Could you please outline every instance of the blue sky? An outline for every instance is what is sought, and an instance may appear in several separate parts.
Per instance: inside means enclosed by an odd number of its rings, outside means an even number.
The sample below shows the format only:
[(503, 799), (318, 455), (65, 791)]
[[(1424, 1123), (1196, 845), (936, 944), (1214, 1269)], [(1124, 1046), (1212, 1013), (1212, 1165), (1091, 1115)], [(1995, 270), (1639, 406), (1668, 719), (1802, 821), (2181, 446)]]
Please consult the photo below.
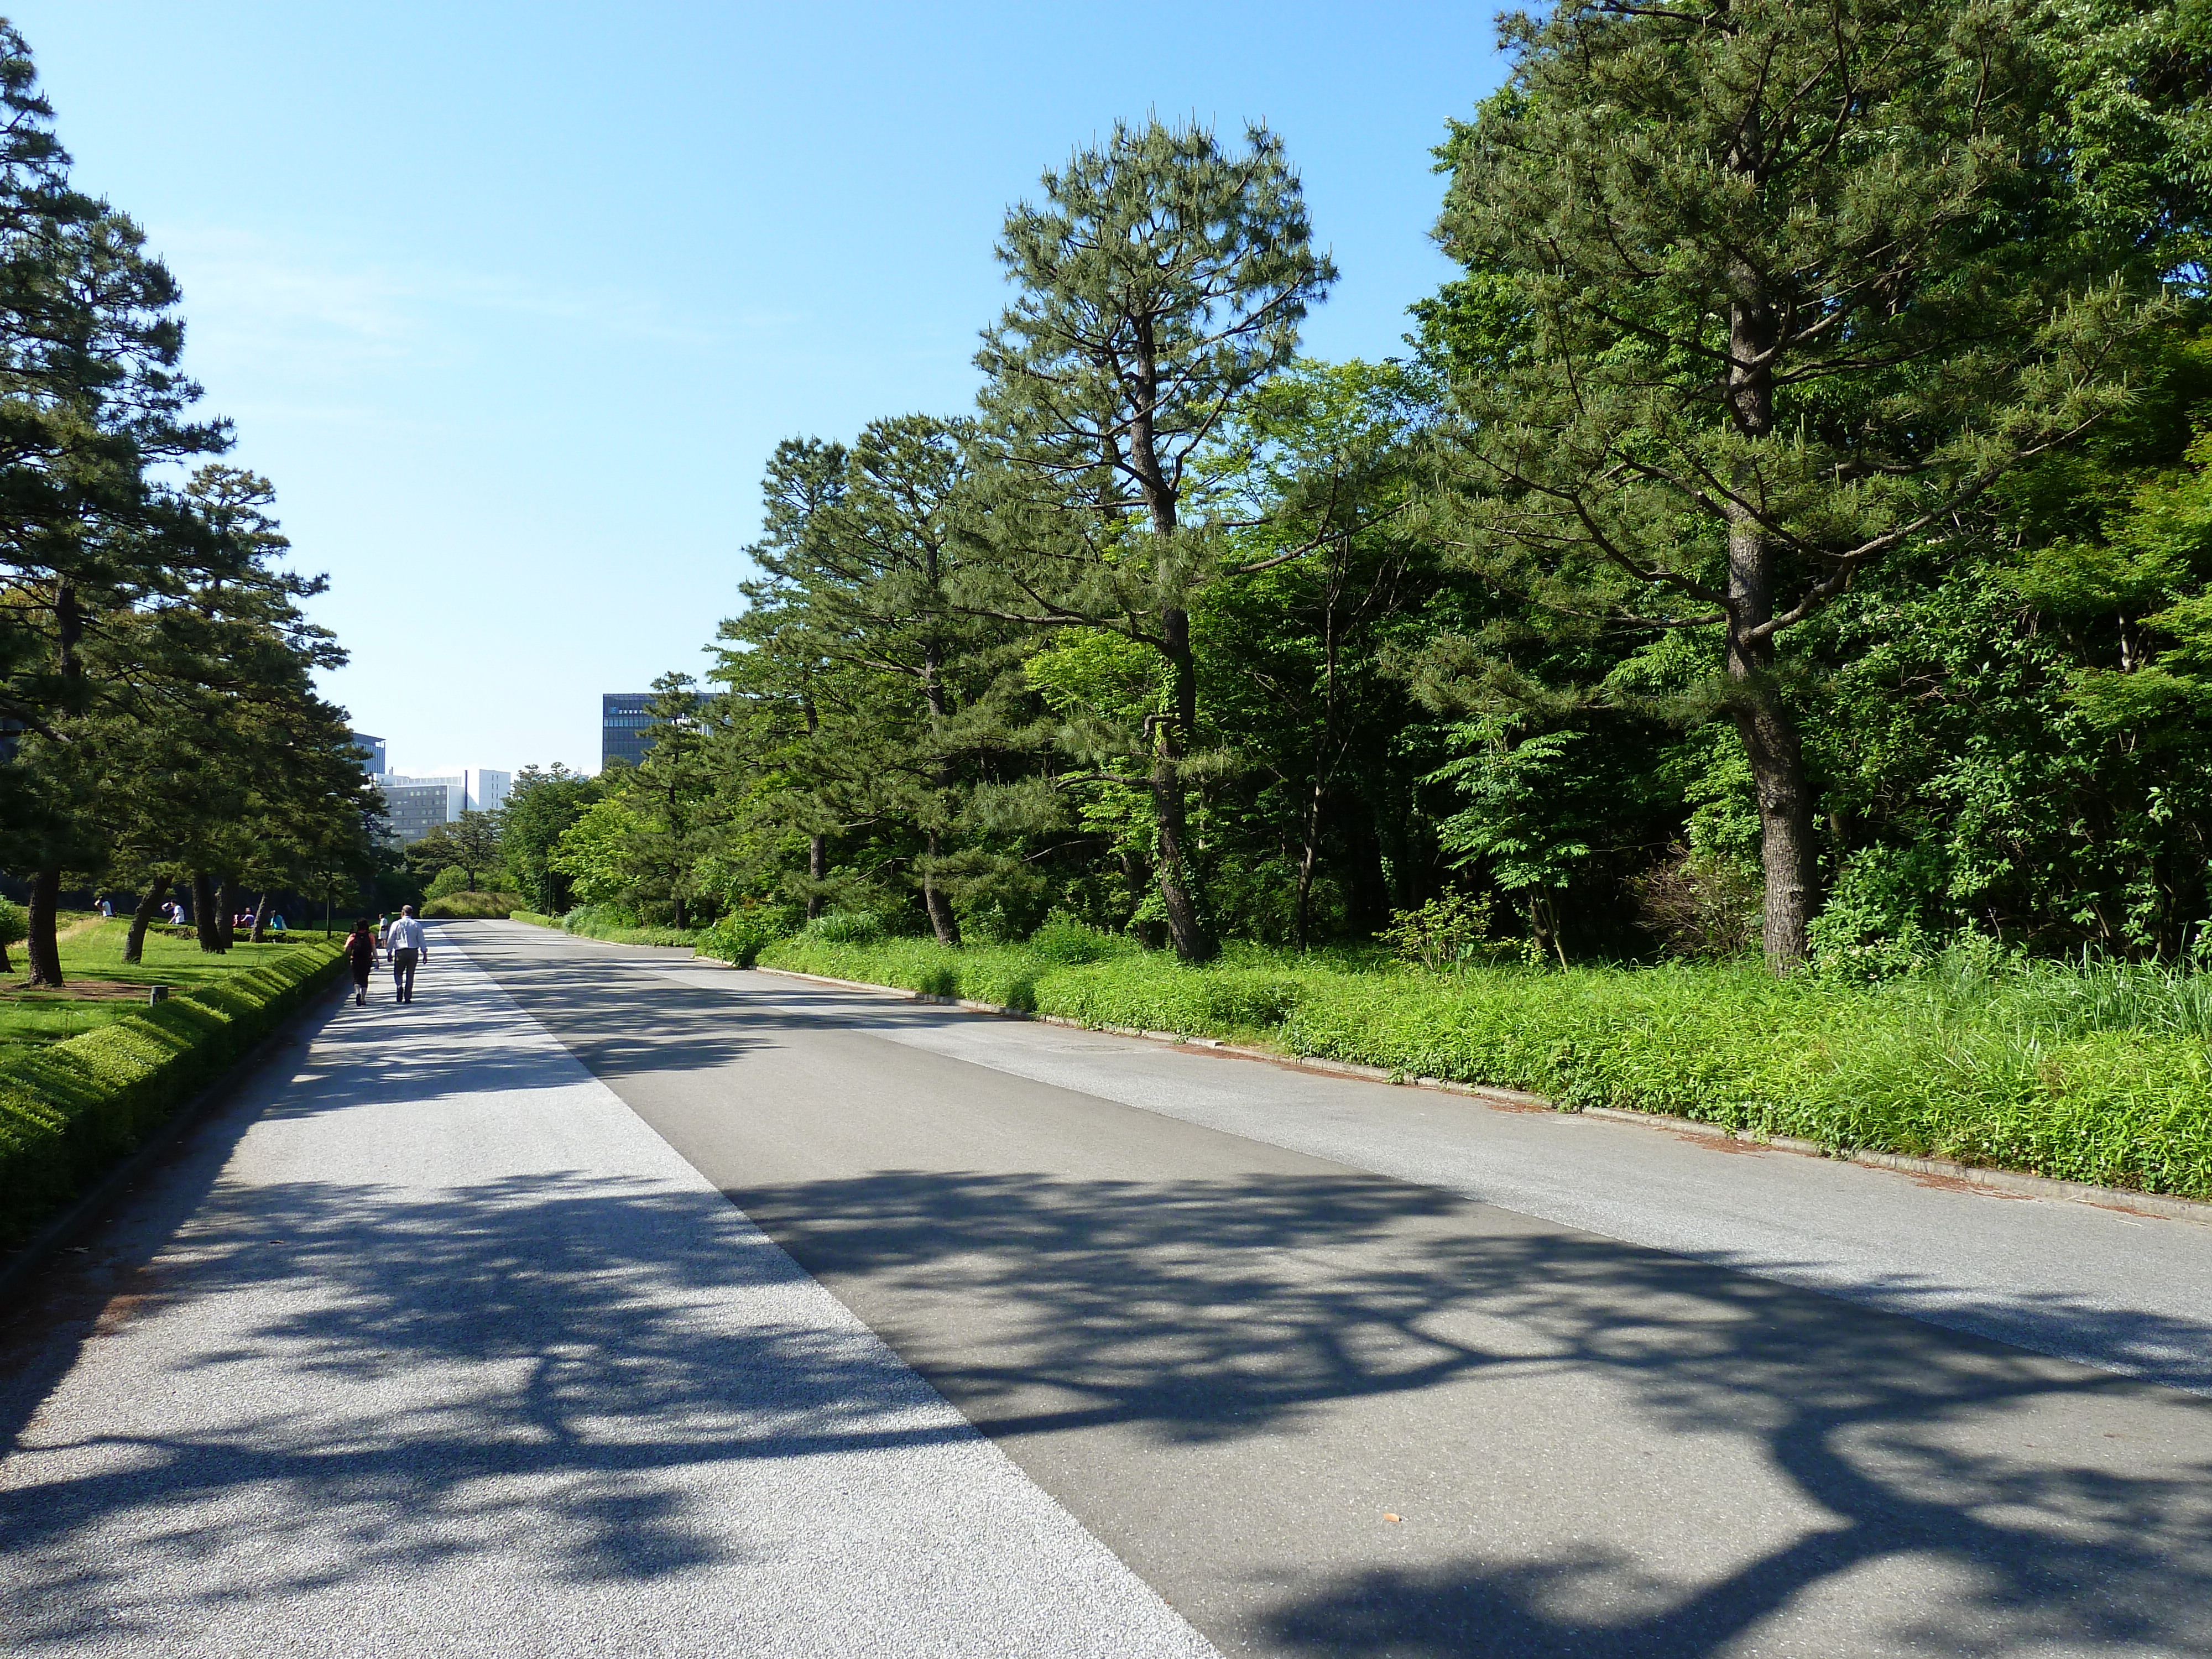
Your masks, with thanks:
[(1426, 238), (1440, 196), (1429, 149), (1500, 77), (1489, 7), (1399, 3), (1030, 5), (442, 3), (339, 6), (136, 0), (22, 0), (8, 9), (36, 55), (81, 184), (137, 216), (185, 285), (189, 366), (240, 433), (235, 459), (271, 476), (299, 566), (332, 578), (315, 612), (354, 653), (325, 689), (409, 770), (562, 762), (596, 770), (599, 692), (641, 689), (667, 667), (701, 671), (717, 621), (734, 610), (766, 455), (787, 434), (844, 435), (876, 416), (968, 406), (975, 332), (1006, 301), (990, 246), (1007, 204), (1033, 191), (1038, 173), (1121, 118), (1197, 115), (1231, 134), (1262, 118), (1284, 137), (1344, 279), (1305, 334), (1316, 356), (1382, 356), (1399, 350), (1406, 307), (1449, 273)]

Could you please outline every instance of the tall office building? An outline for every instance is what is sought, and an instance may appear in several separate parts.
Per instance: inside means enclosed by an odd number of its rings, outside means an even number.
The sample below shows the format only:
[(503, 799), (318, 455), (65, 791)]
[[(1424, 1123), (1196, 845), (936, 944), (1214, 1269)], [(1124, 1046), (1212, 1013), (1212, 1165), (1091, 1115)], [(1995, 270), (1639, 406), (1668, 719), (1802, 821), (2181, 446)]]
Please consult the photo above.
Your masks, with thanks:
[(382, 774), (372, 779), (386, 795), (391, 840), (402, 848), (420, 841), (437, 826), (457, 822), (465, 811), (492, 811), (501, 809), (512, 789), (512, 772), (483, 768), (447, 775), (419, 775)]
[(474, 810), (488, 812), (500, 811), (511, 791), (513, 779), (512, 772), (487, 769), (479, 769), (465, 775), (469, 781), (469, 805)]
[(385, 795), (391, 842), (403, 848), (421, 841), (435, 828), (457, 820), (465, 801), (461, 776), (417, 777), (386, 774), (373, 779)]
[(653, 720), (649, 709), (653, 693), (603, 694), (601, 769), (604, 773), (615, 761), (635, 766), (642, 759), (648, 745), (647, 731)]
[[(649, 730), (653, 722), (650, 708), (656, 693), (603, 693), (601, 770), (605, 771), (611, 762), (618, 761), (633, 766), (641, 762), (652, 744)], [(721, 693), (693, 693), (693, 708), (703, 710)]]
[(373, 777), (385, 774), (387, 769), (387, 746), (385, 738), (349, 730), (347, 736), (350, 746), (365, 752), (368, 757), (363, 763), (363, 771)]

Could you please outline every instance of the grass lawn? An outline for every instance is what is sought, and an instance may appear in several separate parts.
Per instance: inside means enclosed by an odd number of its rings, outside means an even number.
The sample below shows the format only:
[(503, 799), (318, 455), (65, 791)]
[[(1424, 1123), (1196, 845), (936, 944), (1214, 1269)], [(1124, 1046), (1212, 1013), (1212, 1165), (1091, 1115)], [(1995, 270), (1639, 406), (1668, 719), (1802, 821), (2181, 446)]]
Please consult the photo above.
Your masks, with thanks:
[(159, 928), (149, 929), (141, 964), (125, 964), (121, 957), (129, 925), (127, 918), (106, 920), (88, 913), (62, 916), (58, 934), (65, 984), (58, 993), (26, 993), (27, 973), (21, 945), (9, 948), (12, 972), (0, 978), (0, 1065), (38, 1048), (83, 1033), (147, 1006), (143, 988), (157, 984), (179, 988), (220, 983), (225, 978), (266, 963), (308, 938), (319, 941), (321, 931), (294, 933), (289, 944), (274, 938), (257, 946), (241, 939), (231, 951), (218, 956), (204, 953), (193, 937), (177, 937)]
[(1498, 966), (1440, 975), (1356, 956), (1334, 959), (1234, 946), (1219, 963), (1194, 969), (1101, 936), (1055, 951), (1015, 945), (947, 949), (923, 939), (842, 945), (802, 933), (763, 950), (760, 963), (1028, 1009), (1083, 1023), (1249, 1040), (1291, 1054), (1365, 1063), (1403, 1074), (1531, 1090), (1567, 1109), (1601, 1105), (1688, 1116), (1755, 1135), (1792, 1135), (1842, 1150), (1872, 1148), (2212, 1200), (2212, 975), (2143, 968), (1950, 958), (1925, 975), (1869, 986), (1802, 973), (1778, 981), (1754, 964), (1540, 969)]

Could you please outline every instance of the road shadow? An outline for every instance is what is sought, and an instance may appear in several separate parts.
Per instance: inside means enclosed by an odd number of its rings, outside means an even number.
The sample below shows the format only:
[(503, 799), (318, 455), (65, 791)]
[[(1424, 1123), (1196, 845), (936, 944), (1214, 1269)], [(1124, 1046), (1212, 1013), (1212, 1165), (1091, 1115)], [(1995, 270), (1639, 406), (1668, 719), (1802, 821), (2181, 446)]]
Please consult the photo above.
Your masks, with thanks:
[[(730, 1526), (697, 1512), (701, 1468), (966, 1439), (972, 1432), (864, 1331), (823, 1326), (818, 1291), (712, 1191), (683, 1192), (578, 1172), (421, 1194), (313, 1182), (215, 1190), (188, 1226), (107, 1309), (95, 1339), (148, 1335), (149, 1409), (80, 1424), (64, 1389), (17, 1439), (0, 1489), (0, 1572), (11, 1646), (97, 1637), (126, 1644), (179, 1613), (173, 1582), (155, 1595), (139, 1575), (183, 1539), (193, 1559), (251, 1565), (257, 1595), (393, 1578), (471, 1553), (534, 1553), (551, 1577), (635, 1586), (731, 1558)], [(184, 1599), (209, 1607), (241, 1591), (237, 1571), (223, 1570)]]
[[(1379, 1177), (1258, 1176), (1171, 1182), (1072, 1181), (1039, 1176), (897, 1171), (732, 1191), (731, 1196), (807, 1269), (825, 1279), (987, 1433), (1003, 1440), (1116, 1424), (1170, 1442), (1294, 1436), (1347, 1401), (1473, 1385), (1468, 1412), (1483, 1417), (1481, 1385), (1556, 1378), (1562, 1410), (1592, 1393), (1627, 1400), (1662, 1449), (1672, 1437), (1728, 1437), (1747, 1446), (1796, 1494), (1833, 1518), (1709, 1583), (1655, 1583), (1632, 1552), (1594, 1547), (1524, 1560), (1469, 1559), (1448, 1570), (1347, 1577), (1277, 1599), (1263, 1624), (1275, 1650), (1312, 1655), (1713, 1655), (1856, 1569), (1908, 1561), (1971, 1586), (1915, 1613), (1929, 1650), (1996, 1652), (2038, 1646), (2212, 1651), (2212, 1403), (1699, 1262), (1556, 1228)], [(2169, 1439), (2154, 1455), (2141, 1444), (2146, 1422)]]

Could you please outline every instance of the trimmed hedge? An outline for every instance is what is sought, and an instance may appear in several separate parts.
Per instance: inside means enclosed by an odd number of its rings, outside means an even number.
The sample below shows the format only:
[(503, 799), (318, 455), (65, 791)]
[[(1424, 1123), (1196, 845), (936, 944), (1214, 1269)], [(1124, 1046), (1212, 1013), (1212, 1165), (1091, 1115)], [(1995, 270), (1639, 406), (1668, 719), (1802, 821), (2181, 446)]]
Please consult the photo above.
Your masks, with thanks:
[(423, 919), (505, 919), (524, 904), (520, 896), (511, 893), (465, 890), (427, 901), (418, 913)]
[(267, 963), (213, 983), (170, 993), (162, 1001), (0, 1066), (0, 1243), (19, 1240), (113, 1161), (135, 1148), (145, 1135), (339, 974), (343, 948), (317, 940), (295, 947)]

